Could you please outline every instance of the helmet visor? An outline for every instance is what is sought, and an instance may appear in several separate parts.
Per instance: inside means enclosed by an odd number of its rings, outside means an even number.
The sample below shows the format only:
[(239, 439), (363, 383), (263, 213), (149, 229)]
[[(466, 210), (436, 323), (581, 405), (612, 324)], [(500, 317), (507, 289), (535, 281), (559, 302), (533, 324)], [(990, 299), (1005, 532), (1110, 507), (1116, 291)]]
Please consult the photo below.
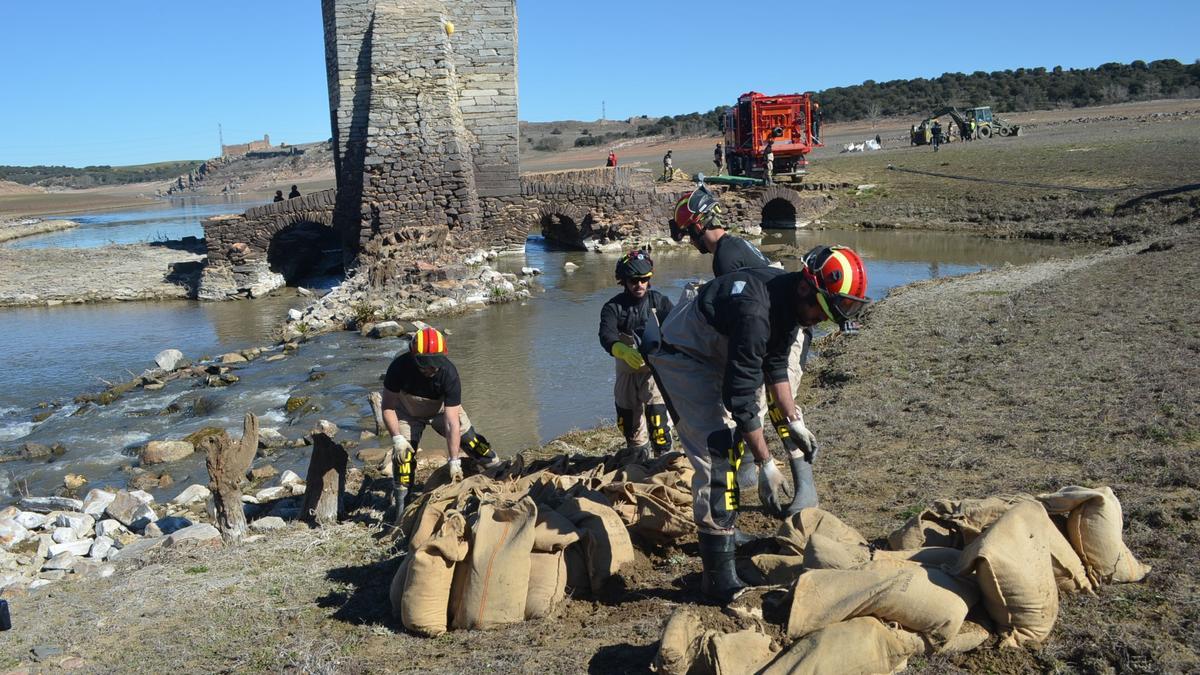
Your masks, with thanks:
[(702, 216), (710, 211), (716, 206), (718, 202), (716, 198), (705, 186), (702, 185), (694, 190), (688, 201), (688, 208), (693, 213)]
[(818, 289), (818, 302), (830, 320), (840, 324), (858, 317), (870, 303), (870, 299), (847, 294), (830, 292), (822, 289)]

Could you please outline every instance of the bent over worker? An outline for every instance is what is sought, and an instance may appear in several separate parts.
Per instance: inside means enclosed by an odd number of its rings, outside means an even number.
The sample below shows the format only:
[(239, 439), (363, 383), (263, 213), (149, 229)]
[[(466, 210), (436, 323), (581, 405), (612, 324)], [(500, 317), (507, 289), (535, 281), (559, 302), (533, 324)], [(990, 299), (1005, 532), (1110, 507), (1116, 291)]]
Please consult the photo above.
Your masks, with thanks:
[(738, 578), (734, 564), (734, 536), (740, 497), (736, 474), (743, 457), (738, 442), (744, 440), (758, 468), (758, 491), (769, 512), (782, 516), (785, 510), (784, 478), (767, 447), (760, 417), (758, 390), (764, 383), (785, 416), (795, 495), (815, 496), (811, 469), (818, 445), (792, 398), (788, 380), (788, 355), (800, 329), (827, 319), (843, 323), (858, 315), (869, 302), (865, 295), (867, 280), (863, 262), (850, 248), (821, 246), (805, 255), (803, 270), (791, 274), (775, 268), (744, 269), (717, 278), (703, 285), (694, 299), (677, 308), (663, 323), (660, 336), (649, 335), (645, 350), (678, 416), (678, 431), (695, 472), (692, 485), (693, 507), (703, 565), (702, 592), (716, 601), (727, 604), (747, 586)]
[(634, 250), (622, 257), (616, 265), (615, 275), (624, 290), (607, 301), (600, 311), (599, 340), (605, 351), (614, 357), (615, 371), (614, 396), (618, 424), (628, 447), (648, 456), (651, 451), (656, 457), (671, 450), (672, 443), (668, 422), (668, 409), (651, 373), (637, 347), (648, 321), (660, 321), (666, 318), (672, 309), (672, 302), (659, 292), (650, 288), (654, 262), (643, 250)]
[(416, 450), (426, 426), (430, 426), (446, 439), (450, 477), (457, 482), (463, 478), (461, 456), (463, 452), (483, 466), (491, 466), (499, 460), (485, 437), (476, 432), (462, 405), (461, 381), (457, 369), (449, 358), (445, 336), (433, 327), (424, 327), (412, 337), (408, 351), (397, 356), (390, 364), (385, 375), (382, 396), (382, 415), (393, 442), (393, 500), (397, 510), (395, 524), (399, 524), (415, 476)]

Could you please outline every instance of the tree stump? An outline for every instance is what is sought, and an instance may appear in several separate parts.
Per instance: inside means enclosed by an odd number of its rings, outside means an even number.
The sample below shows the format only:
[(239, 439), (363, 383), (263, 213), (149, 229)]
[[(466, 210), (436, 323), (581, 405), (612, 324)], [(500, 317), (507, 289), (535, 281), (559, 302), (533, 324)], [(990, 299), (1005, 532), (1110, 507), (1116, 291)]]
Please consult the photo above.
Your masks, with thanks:
[(306, 488), (302, 513), (305, 520), (314, 526), (335, 525), (343, 512), (343, 499), (348, 459), (348, 454), (342, 445), (335, 443), (332, 439), (337, 432), (337, 426), (322, 419), (312, 433), (313, 450), (306, 476)]
[(371, 392), (369, 395), (370, 404), (374, 415), (376, 426), (375, 435), (380, 435), (384, 434), (387, 428), (383, 418), (382, 401), (382, 395), (378, 392)]
[(224, 540), (231, 543), (241, 540), (248, 532), (242, 500), (241, 483), (257, 451), (259, 426), (257, 416), (248, 412), (245, 417), (243, 437), (235, 444), (224, 430), (203, 437), (198, 445), (206, 454), (206, 463), (210, 479), (209, 487), (212, 493), (216, 514), (216, 524)]

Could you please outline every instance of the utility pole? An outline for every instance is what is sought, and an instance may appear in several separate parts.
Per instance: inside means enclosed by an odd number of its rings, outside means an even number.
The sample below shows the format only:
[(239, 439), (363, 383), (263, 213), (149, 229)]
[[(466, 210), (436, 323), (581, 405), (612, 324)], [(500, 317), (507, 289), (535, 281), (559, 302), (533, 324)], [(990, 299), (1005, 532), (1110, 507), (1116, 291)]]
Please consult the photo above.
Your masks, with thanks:
[(218, 123), (219, 137), (220, 147), (220, 151), (219, 155), (224, 157), (224, 148), (223, 135), (223, 131), (221, 123)]
[(603, 123), (606, 119), (606, 101), (602, 100), (602, 108), (601, 123)]

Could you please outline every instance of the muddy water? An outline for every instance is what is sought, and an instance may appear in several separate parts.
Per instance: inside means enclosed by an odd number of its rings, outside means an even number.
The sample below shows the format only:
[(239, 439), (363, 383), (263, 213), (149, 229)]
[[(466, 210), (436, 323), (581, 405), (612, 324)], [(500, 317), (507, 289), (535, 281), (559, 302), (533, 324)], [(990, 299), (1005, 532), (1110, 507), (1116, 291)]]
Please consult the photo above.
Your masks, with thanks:
[[(380, 386), (380, 377), (399, 344), (397, 340), (368, 340), (350, 332), (323, 336), (303, 346), (297, 355), (270, 364), (261, 359), (236, 371), (242, 381), (225, 389), (195, 388), (193, 382), (177, 382), (158, 392), (135, 392), (106, 407), (91, 407), (78, 411), (69, 403), (39, 425), (30, 422), (31, 408), (39, 400), (67, 401), (80, 390), (93, 390), (97, 372), (117, 377), (125, 366), (138, 373), (162, 347), (175, 346), (193, 358), (259, 343), (295, 298), (219, 304), (157, 303), (8, 311), (2, 315), (6, 325), (19, 327), (0, 336), (0, 360), (9, 365), (0, 375), (0, 443), (11, 445), (22, 440), (65, 443), (69, 452), (53, 463), (12, 463), (0, 465), (0, 485), (18, 482), (35, 494), (53, 492), (66, 472), (83, 473), (95, 485), (124, 485), (135, 448), (151, 439), (177, 438), (207, 425), (239, 428), (243, 414), (249, 410), (290, 438), (301, 437), (319, 417), (332, 420), (352, 438), (373, 427), (366, 395)], [(504, 456), (575, 429), (612, 420), (612, 359), (600, 349), (596, 334), (600, 305), (618, 290), (611, 278), (616, 256), (550, 250), (539, 239), (532, 239), (526, 255), (501, 258), (499, 267), (512, 272), (527, 264), (541, 268), (543, 292), (522, 303), (498, 306), (435, 322), (449, 333), (450, 350), (464, 381), (464, 404), (479, 429)], [(786, 244), (805, 250), (821, 241), (850, 244), (868, 258), (871, 297), (882, 298), (892, 286), (932, 277), (957, 275), (1008, 263), (1017, 264), (1067, 253), (1063, 247), (1031, 242), (1007, 242), (931, 233), (804, 231), (767, 234), (763, 245)], [(682, 251), (656, 253), (656, 287), (674, 298), (687, 280), (710, 276), (710, 257)], [(202, 459), (198, 456), (167, 467), (178, 487), (164, 491), (163, 498), (190, 483), (206, 481)], [(289, 396), (307, 396), (319, 411), (291, 418), (283, 407)], [(276, 467), (301, 469), (307, 461), (304, 450), (287, 450), (270, 460)], [(442, 448), (442, 440), (430, 430), (424, 445)], [(572, 274), (562, 270), (566, 261), (580, 265)]]

